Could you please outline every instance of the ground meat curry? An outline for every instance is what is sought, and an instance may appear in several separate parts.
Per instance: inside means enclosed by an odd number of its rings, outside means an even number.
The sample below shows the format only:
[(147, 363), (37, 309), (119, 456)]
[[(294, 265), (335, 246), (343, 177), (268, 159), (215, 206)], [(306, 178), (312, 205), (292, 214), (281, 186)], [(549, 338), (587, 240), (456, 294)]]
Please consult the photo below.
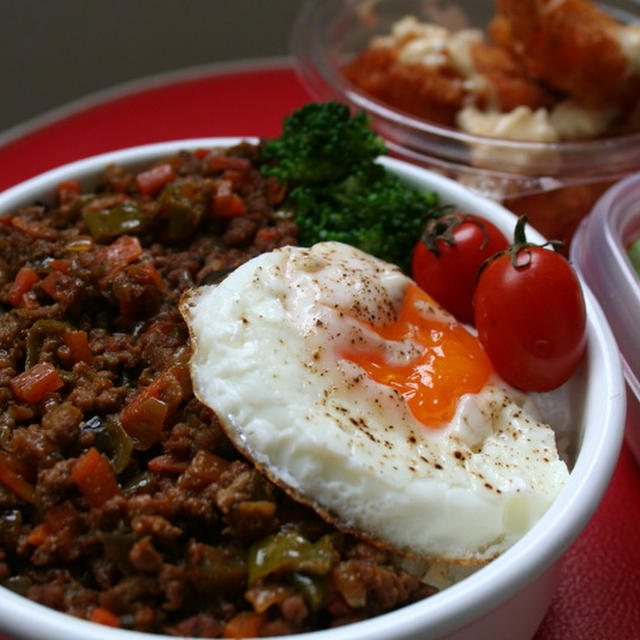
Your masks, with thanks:
[(0, 584), (42, 604), (102, 624), (144, 631), (198, 637), (276, 635), (324, 628), (366, 618), (427, 596), (432, 591), (396, 565), (388, 554), (331, 527), (309, 509), (292, 501), (232, 448), (212, 413), (192, 396), (188, 371), (189, 339), (176, 305), (187, 287), (216, 281), (255, 254), (296, 242), (296, 225), (280, 207), (286, 187), (260, 174), (260, 145), (241, 144), (231, 149), (185, 151), (137, 174), (109, 165), (99, 188), (84, 194), (74, 180), (59, 185), (55, 205), (34, 204), (0, 220)]

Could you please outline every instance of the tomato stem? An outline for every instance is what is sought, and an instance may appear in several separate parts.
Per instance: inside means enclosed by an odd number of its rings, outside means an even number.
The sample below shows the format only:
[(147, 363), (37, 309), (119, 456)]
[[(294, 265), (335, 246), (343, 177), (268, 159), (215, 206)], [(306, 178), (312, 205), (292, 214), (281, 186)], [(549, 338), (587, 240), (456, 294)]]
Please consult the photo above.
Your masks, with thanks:
[[(514, 241), (507, 249), (487, 258), (479, 268), (476, 277), (476, 284), (487, 265), (502, 255), (508, 254), (513, 268), (518, 270), (523, 269), (529, 266), (531, 261), (531, 256), (528, 249), (534, 247), (544, 248), (550, 245), (556, 252), (563, 246), (563, 242), (559, 240), (549, 240), (544, 243), (539, 245), (528, 241), (526, 237), (526, 225), (529, 218), (525, 215), (520, 215), (517, 220), (514, 231)], [(521, 251), (526, 251), (528, 259), (526, 261), (518, 260)]]
[(438, 246), (438, 240), (445, 242), (452, 247), (456, 244), (454, 233), (457, 228), (462, 224), (467, 221), (477, 225), (482, 231), (484, 237), (479, 249), (484, 249), (489, 241), (489, 235), (485, 225), (482, 221), (470, 214), (450, 213), (432, 219), (428, 221), (421, 236), (421, 240), (425, 245), (427, 249), (437, 257), (440, 257), (440, 250)]

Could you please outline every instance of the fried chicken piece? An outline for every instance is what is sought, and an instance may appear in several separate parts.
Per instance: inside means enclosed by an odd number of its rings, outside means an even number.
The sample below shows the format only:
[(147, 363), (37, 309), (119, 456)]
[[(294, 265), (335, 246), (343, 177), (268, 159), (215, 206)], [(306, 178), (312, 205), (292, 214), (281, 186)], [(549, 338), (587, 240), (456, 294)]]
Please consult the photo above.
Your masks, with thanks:
[(519, 106), (528, 106), (533, 110), (544, 107), (550, 108), (554, 101), (554, 97), (545, 89), (526, 75), (522, 66), (508, 51), (494, 45), (483, 43), (478, 43), (473, 47), (472, 52), (474, 66), (477, 73), (486, 79), (485, 85), (489, 94), (488, 99), (493, 107), (502, 112), (508, 112)]
[(379, 100), (420, 118), (440, 124), (454, 126), (456, 112), (460, 109), (465, 93), (463, 78), (453, 70), (417, 64), (405, 64), (399, 60), (397, 48), (376, 46), (365, 50), (342, 70), (346, 78), (363, 91)]
[(494, 42), (511, 52), (521, 60), (527, 72), (547, 85), (588, 105), (599, 106), (614, 104), (624, 109), (634, 104), (640, 96), (640, 56), (627, 45), (639, 36), (635, 26), (622, 26), (588, 0), (497, 0), (497, 13), (488, 30)]
[[(345, 76), (363, 91), (401, 110), (432, 122), (454, 127), (456, 114), (465, 105), (474, 104), (480, 107), (492, 107), (500, 111), (509, 111), (517, 106), (524, 105), (534, 109), (551, 106), (553, 99), (549, 92), (527, 77), (520, 62), (506, 50), (479, 41), (469, 46), (473, 68), (461, 73), (452, 60), (434, 65), (403, 60), (402, 47), (411, 42), (411, 37), (405, 37), (390, 45), (369, 47), (343, 69)], [(442, 56), (445, 61), (448, 54), (443, 52)]]

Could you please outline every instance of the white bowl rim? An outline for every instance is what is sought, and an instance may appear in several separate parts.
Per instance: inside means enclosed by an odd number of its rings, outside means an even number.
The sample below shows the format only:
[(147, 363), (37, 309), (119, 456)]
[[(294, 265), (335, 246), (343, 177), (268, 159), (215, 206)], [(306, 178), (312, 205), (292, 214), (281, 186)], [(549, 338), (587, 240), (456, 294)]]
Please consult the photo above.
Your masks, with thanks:
[[(625, 409), (625, 387), (617, 346), (603, 313), (587, 286), (582, 281), (588, 313), (588, 346), (591, 372), (595, 370), (605, 402), (601, 407), (597, 423), (586, 429), (568, 484), (539, 522), (509, 550), (476, 573), (435, 595), (392, 612), (342, 627), (288, 636), (288, 640), (387, 640), (395, 636), (402, 637), (433, 637), (461, 628), (478, 616), (488, 613), (507, 598), (514, 595), (556, 561), (577, 536), (593, 514), (606, 489), (618, 458), (623, 436)], [(257, 143), (256, 137), (235, 136), (173, 140), (111, 151), (72, 162), (50, 170), (0, 193), (0, 216), (27, 204), (33, 193), (53, 190), (58, 182), (68, 178), (94, 174), (110, 163), (141, 164), (181, 150), (233, 145), (242, 142)], [(35, 603), (0, 586), (0, 631), (30, 640), (48, 640), (52, 637), (62, 637), (67, 640), (159, 640), (168, 636), (112, 628), (88, 622)], [(450, 179), (400, 160), (384, 157), (380, 162), (409, 180), (429, 182), (429, 189), (449, 194), (447, 199), (498, 217), (507, 216), (515, 222), (515, 216), (500, 205), (474, 193)], [(541, 242), (545, 239), (530, 227), (526, 233), (532, 241)], [(548, 530), (541, 543), (539, 533)]]

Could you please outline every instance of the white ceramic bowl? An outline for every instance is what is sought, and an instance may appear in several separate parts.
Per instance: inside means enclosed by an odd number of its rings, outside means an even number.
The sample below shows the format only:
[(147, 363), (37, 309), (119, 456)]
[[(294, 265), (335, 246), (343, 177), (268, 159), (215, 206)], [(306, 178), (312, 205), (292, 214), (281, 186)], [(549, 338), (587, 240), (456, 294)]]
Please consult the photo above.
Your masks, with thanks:
[[(519, 541), (500, 557), (461, 582), (429, 598), (376, 618), (334, 629), (287, 637), (296, 640), (395, 640), (443, 638), (454, 640), (486, 638), (515, 640), (532, 638), (552, 598), (558, 559), (586, 525), (606, 489), (617, 460), (622, 439), (625, 410), (625, 387), (617, 349), (606, 320), (592, 294), (585, 288), (588, 319), (588, 353), (579, 369), (570, 381), (550, 397), (548, 407), (554, 421), (567, 421), (571, 426), (569, 448), (572, 471), (568, 484), (542, 519)], [(106, 165), (113, 162), (129, 168), (136, 168), (180, 150), (234, 144), (238, 138), (177, 141), (151, 145), (109, 153), (76, 162), (48, 172), (0, 194), (0, 216), (36, 201), (50, 201), (58, 183), (71, 178), (79, 179), (85, 188), (90, 188)], [(36, 604), (0, 586), (0, 632), (25, 640), (49, 640), (54, 637), (74, 640), (167, 640), (164, 636), (115, 629), (83, 621)], [(515, 223), (515, 217), (499, 205), (475, 194), (449, 179), (397, 160), (383, 159), (383, 163), (392, 171), (418, 187), (437, 191), (443, 200), (465, 211), (477, 213), (491, 220), (510, 237)], [(542, 242), (539, 235), (529, 228), (529, 239)]]

